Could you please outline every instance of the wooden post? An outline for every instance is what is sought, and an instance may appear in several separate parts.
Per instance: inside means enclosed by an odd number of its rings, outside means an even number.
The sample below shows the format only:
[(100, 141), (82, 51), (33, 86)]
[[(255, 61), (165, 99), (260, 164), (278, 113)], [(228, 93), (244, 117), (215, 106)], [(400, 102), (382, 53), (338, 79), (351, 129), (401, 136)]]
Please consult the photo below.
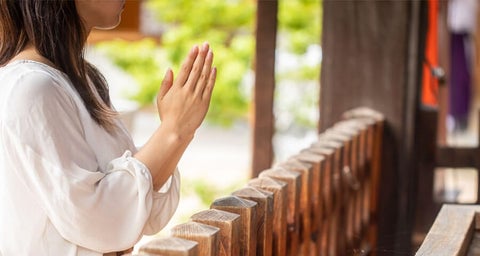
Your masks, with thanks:
[(192, 241), (179, 238), (171, 237), (167, 237), (169, 238), (156, 239), (149, 242), (142, 246), (139, 250), (140, 254), (141, 253), (152, 255), (173, 256), (201, 256), (198, 252), (197, 242)]
[(282, 181), (287, 183), (288, 204), (287, 211), (287, 255), (294, 256), (298, 255), (299, 251), (300, 225), (299, 204), (300, 206), (300, 195), (302, 183), (301, 182), (301, 174), (283, 169), (277, 168), (275, 169), (271, 169), (265, 170), (260, 173), (259, 177), (269, 177), (276, 180)]
[(220, 256), (234, 256), (239, 255), (239, 239), (240, 239), (239, 235), (241, 227), (240, 224), (240, 216), (237, 214), (219, 210), (211, 209), (202, 211), (191, 216), (191, 220), (197, 222), (205, 224), (216, 227), (220, 229), (219, 238), (219, 248), (217, 251)]
[(194, 241), (198, 242), (198, 247), (199, 255), (212, 256), (218, 255), (217, 251), (218, 245), (218, 238), (219, 228), (195, 222), (189, 222), (177, 225), (171, 229), (171, 234), (172, 236)]
[[(320, 255), (328, 255), (329, 250), (329, 239), (330, 237), (329, 232), (330, 228), (333, 224), (331, 220), (331, 217), (333, 213), (333, 202), (335, 199), (336, 194), (333, 188), (333, 166), (334, 156), (335, 150), (331, 148), (327, 147), (322, 147), (322, 144), (315, 143), (309, 148), (302, 151), (300, 153), (306, 152), (310, 153), (319, 154), (324, 157), (324, 159), (319, 167), (320, 169), (320, 178), (321, 176), (319, 187), (320, 187), (319, 208), (319, 213), (320, 219), (318, 224), (321, 231), (320, 236), (321, 246)], [(330, 143), (327, 140), (326, 143)]]
[(361, 107), (346, 111), (343, 115), (344, 120), (352, 118), (362, 120), (369, 125), (368, 129), (369, 133), (366, 145), (366, 172), (371, 183), (369, 187), (370, 191), (367, 199), (369, 212), (367, 213), (369, 226), (368, 229), (368, 238), (371, 249), (376, 247), (378, 223), (378, 207), (380, 180), (382, 161), (382, 151), (383, 130), (385, 119), (385, 117), (380, 113), (368, 108)]
[(271, 256), (273, 248), (273, 234), (272, 230), (273, 226), (273, 193), (268, 191), (262, 190), (252, 187), (246, 187), (232, 193), (232, 195), (237, 196), (241, 198), (253, 201), (257, 203), (257, 225), (256, 223), (257, 241), (258, 239), (256, 252), (258, 256)]
[(267, 177), (268, 178), (256, 178), (249, 181), (248, 185), (256, 188), (268, 191), (273, 193), (274, 200), (273, 213), (273, 255), (285, 256), (287, 251), (286, 247), (287, 241), (287, 222), (286, 218), (287, 214), (287, 184), (281, 181), (277, 181)]
[(347, 137), (350, 145), (348, 154), (348, 165), (349, 169), (343, 169), (349, 171), (345, 173), (348, 190), (347, 190), (349, 195), (347, 207), (349, 226), (351, 234), (350, 243), (350, 247), (353, 249), (360, 247), (361, 237), (361, 214), (363, 210), (361, 207), (362, 205), (362, 193), (363, 185), (362, 166), (360, 163), (360, 159), (363, 154), (361, 139), (362, 134), (361, 131), (365, 126), (354, 120), (345, 120), (335, 124), (332, 129), (333, 130)]
[(342, 204), (343, 206), (343, 181), (342, 177), (343, 161), (343, 152), (344, 144), (343, 144), (331, 138), (335, 135), (325, 132), (327, 133), (320, 134), (317, 142), (311, 146), (315, 148), (323, 148), (330, 149), (334, 151), (333, 155), (325, 155), (327, 158), (327, 164), (331, 167), (326, 169), (331, 176), (331, 193), (329, 198), (331, 198), (330, 211), (327, 210), (328, 219), (325, 219), (329, 226), (327, 231), (328, 243), (328, 255), (345, 255), (345, 241), (344, 226)]
[(257, 0), (257, 7), (256, 42), (255, 55), (255, 82), (254, 95), (253, 118), (253, 144), (252, 167), (252, 173), (251, 177), (257, 177), (260, 172), (265, 169), (270, 168), (273, 160), (273, 150), (272, 139), (274, 131), (273, 101), (274, 97), (275, 79), (275, 57), (276, 41), (278, 0)]
[(215, 200), (211, 205), (211, 208), (230, 212), (240, 215), (240, 243), (236, 246), (240, 246), (240, 256), (256, 256), (256, 248), (257, 236), (255, 225), (257, 221), (256, 211), (257, 203), (249, 200), (244, 199), (234, 196), (229, 196)]
[(360, 238), (360, 227), (361, 223), (359, 214), (362, 210), (360, 207), (360, 193), (362, 184), (360, 178), (360, 167), (358, 162), (360, 133), (352, 127), (351, 123), (347, 121), (343, 121), (343, 122), (335, 124), (332, 129), (333, 131), (345, 136), (345, 138), (340, 140), (346, 145), (344, 149), (344, 166), (343, 173), (346, 187), (345, 191), (346, 197), (346, 202), (345, 209), (348, 226), (348, 235), (347, 239), (349, 248), (352, 250), (359, 247), (360, 240), (356, 238)]
[(313, 169), (311, 164), (305, 165), (301, 162), (295, 159), (291, 159), (290, 161), (280, 163), (273, 168), (282, 168), (286, 170), (295, 172), (300, 173), (302, 186), (301, 186), (299, 207), (300, 229), (299, 227), (300, 237), (300, 255), (308, 255), (315, 251), (315, 245), (311, 242), (312, 228), (312, 210), (313, 184), (314, 181), (313, 176)]
[[(344, 124), (358, 131), (359, 133), (358, 162), (359, 160), (358, 167), (359, 169), (358, 178), (361, 184), (360, 190), (359, 209), (361, 209), (359, 219), (358, 221), (361, 226), (360, 229), (366, 229), (369, 223), (370, 207), (371, 179), (370, 164), (372, 151), (374, 131), (375, 120), (371, 118), (367, 118), (363, 117), (359, 118), (355, 117), (345, 118), (349, 122)], [(363, 234), (359, 235), (363, 237)]]

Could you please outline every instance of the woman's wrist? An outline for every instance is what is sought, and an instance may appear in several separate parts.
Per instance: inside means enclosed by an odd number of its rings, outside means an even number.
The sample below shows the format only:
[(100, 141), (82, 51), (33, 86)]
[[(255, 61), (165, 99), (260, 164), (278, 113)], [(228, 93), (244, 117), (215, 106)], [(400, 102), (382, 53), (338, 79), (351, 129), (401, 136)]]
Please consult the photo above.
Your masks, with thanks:
[(177, 165), (186, 148), (193, 138), (193, 134), (185, 133), (180, 133), (166, 125), (161, 125), (154, 133), (148, 142), (133, 156), (143, 163), (150, 170), (153, 180), (153, 184), (156, 189), (162, 186), (174, 172)]
[(158, 129), (154, 133), (160, 135), (160, 136), (168, 139), (168, 142), (179, 143), (189, 143), (193, 140), (194, 136), (194, 132), (184, 131), (177, 126), (164, 122), (162, 122)]

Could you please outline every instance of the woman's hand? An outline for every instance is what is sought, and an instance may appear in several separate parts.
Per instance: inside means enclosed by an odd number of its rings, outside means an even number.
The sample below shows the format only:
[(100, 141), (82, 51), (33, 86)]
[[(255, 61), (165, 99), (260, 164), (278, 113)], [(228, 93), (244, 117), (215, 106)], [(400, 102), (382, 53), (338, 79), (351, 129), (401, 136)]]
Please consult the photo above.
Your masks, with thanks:
[(216, 69), (212, 68), (213, 54), (206, 42), (201, 48), (194, 46), (190, 52), (182, 66), (177, 78), (174, 80), (172, 71), (168, 70), (162, 83), (160, 91), (157, 97), (157, 106), (162, 123), (149, 140), (135, 155), (136, 158), (145, 164), (152, 174), (154, 190), (158, 190), (164, 184), (173, 173), (182, 155), (193, 137), (196, 130), (200, 125), (204, 119), (209, 107), (212, 92), (216, 78)]
[(200, 125), (204, 119), (209, 107), (212, 92), (216, 78), (216, 69), (212, 68), (213, 54), (206, 42), (201, 47), (195, 46), (192, 48), (183, 64), (176, 79), (174, 81), (173, 72), (169, 69), (166, 74), (159, 93), (157, 96), (157, 105), (162, 125), (167, 129), (181, 137), (192, 138), (196, 130)]

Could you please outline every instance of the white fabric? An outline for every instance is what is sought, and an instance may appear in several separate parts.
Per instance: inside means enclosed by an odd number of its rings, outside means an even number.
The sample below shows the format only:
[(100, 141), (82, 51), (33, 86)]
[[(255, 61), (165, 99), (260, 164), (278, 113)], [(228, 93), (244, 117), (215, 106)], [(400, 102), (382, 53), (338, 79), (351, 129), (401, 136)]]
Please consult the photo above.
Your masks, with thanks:
[(167, 224), (177, 207), (179, 198), (179, 174), (177, 170), (159, 192), (153, 191), (151, 174), (144, 164), (132, 157), (136, 149), (128, 133), (118, 120), (119, 132), (112, 136), (93, 121), (65, 74), (42, 63), (21, 60), (0, 68), (0, 255), (6, 256), (37, 255), (101, 255), (108, 252), (124, 250), (133, 246), (142, 236), (156, 233)]
[(448, 4), (448, 12), (447, 21), (449, 28), (452, 32), (459, 33), (463, 33), (474, 34), (476, 27), (476, 21), (478, 13), (478, 0), (450, 0)]

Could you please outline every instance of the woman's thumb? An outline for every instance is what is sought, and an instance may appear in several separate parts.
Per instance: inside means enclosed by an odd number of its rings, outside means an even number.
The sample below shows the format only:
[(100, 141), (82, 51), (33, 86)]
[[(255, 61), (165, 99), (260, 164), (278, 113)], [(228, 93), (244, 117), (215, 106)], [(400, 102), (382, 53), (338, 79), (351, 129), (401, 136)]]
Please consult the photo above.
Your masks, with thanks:
[(173, 73), (171, 69), (169, 68), (166, 72), (166, 73), (162, 82), (161, 87), (159, 93), (159, 97), (162, 98), (164, 97), (172, 86), (173, 84)]

